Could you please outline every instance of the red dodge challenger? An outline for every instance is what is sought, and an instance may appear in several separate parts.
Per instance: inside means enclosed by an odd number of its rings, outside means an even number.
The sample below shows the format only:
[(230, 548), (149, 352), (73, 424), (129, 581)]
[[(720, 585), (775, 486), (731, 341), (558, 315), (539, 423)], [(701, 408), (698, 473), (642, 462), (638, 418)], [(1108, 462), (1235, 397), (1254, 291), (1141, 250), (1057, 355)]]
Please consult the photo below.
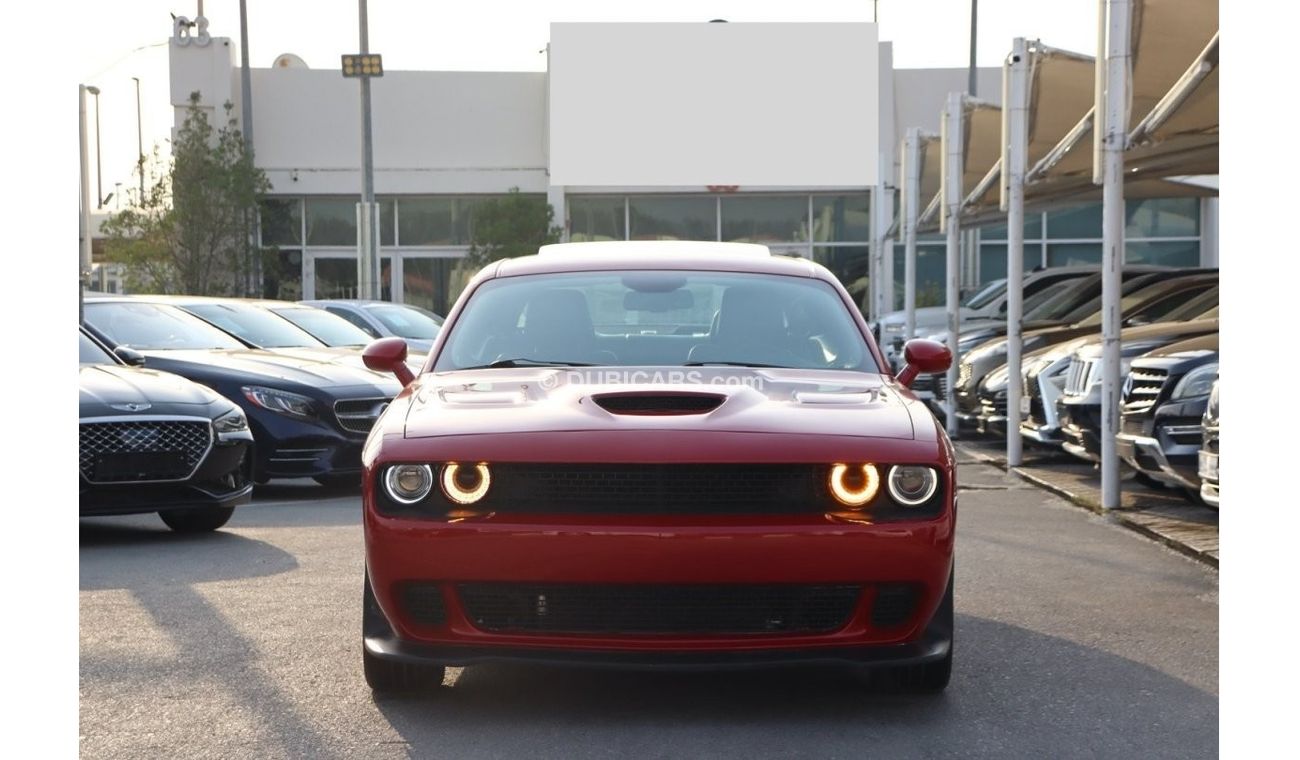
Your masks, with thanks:
[(908, 343), (905, 370), (893, 377), (852, 300), (830, 271), (807, 260), (770, 255), (764, 246), (722, 243), (619, 242), (546, 245), (538, 255), (492, 263), (474, 278), (446, 320), (421, 374), (412, 377), (401, 338), (376, 340), (364, 353), (367, 366), (394, 372), (405, 386), (375, 425), (363, 450), (366, 569), (362, 655), (366, 680), (378, 692), (441, 684), (444, 668), (504, 659), (636, 667), (718, 667), (803, 662), (838, 662), (888, 673), (890, 683), (931, 692), (946, 687), (952, 663), (955, 467), (951, 444), (932, 415), (906, 388), (917, 374), (945, 371), (951, 358), (945, 347), (925, 340)]

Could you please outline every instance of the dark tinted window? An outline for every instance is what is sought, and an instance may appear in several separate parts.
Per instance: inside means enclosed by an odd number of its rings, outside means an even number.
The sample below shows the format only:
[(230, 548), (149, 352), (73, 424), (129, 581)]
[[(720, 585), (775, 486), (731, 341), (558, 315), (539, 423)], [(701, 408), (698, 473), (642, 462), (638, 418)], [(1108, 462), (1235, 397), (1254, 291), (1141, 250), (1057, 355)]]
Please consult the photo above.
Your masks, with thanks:
[(345, 319), (325, 310), (312, 307), (286, 307), (270, 307), (272, 312), (295, 325), (329, 346), (352, 346), (365, 345), (371, 342), (371, 336)]
[(267, 348), (296, 347), (321, 347), (323, 343), (281, 317), (259, 308), (243, 304), (200, 303), (184, 305), (186, 310), (256, 346)]
[(81, 364), (116, 364), (117, 362), (94, 341), (82, 333), (79, 333), (80, 342), (79, 347)]

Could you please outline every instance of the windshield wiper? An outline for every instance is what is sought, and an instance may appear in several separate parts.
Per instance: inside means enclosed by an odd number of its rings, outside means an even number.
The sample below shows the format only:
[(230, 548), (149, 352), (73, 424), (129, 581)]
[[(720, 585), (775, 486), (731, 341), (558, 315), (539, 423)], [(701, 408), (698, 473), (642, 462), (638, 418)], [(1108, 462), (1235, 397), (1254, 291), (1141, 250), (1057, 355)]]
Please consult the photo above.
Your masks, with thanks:
[(727, 366), (740, 367), (763, 368), (792, 368), (785, 365), (778, 365), (749, 362), (727, 361), (697, 361), (695, 362), (686, 362), (681, 366)]
[(460, 368), (462, 370), (470, 370), (495, 368), (566, 366), (571, 367), (587, 367), (595, 365), (588, 363), (530, 359), (526, 358), (500, 359), (487, 364)]

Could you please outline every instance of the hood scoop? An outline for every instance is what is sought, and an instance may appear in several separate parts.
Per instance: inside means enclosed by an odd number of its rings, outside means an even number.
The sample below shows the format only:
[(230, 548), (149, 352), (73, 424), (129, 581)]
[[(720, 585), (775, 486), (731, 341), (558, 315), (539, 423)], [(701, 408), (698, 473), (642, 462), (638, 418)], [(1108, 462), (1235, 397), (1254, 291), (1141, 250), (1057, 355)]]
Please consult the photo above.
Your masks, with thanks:
[(719, 407), (726, 399), (726, 395), (705, 393), (679, 392), (627, 392), (592, 395), (592, 401), (611, 414), (622, 415), (655, 416), (705, 414)]

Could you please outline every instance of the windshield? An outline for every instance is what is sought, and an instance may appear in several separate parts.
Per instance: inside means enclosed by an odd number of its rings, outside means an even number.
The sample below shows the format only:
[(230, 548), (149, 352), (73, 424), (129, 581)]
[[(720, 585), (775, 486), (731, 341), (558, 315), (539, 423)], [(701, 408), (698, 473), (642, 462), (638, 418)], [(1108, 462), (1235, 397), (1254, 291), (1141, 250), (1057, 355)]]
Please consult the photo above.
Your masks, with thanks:
[(1064, 280), (1046, 287), (1024, 300), (1023, 307), (1024, 320), (1029, 321), (1044, 319), (1051, 319), (1072, 307), (1077, 299), (1078, 280)]
[(118, 363), (93, 340), (83, 333), (79, 333), (80, 341), (80, 364), (115, 364)]
[(993, 280), (983, 288), (971, 296), (961, 305), (968, 308), (981, 308), (991, 302), (999, 295), (1005, 292), (1007, 287), (1005, 279)]
[(621, 366), (689, 366), (714, 364), (878, 371), (861, 332), (833, 288), (820, 280), (797, 277), (702, 271), (620, 271), (558, 275), (533, 275), (490, 280), (475, 291), (455, 325), (435, 366), (435, 372), (477, 367), (520, 359), (533, 363)]
[(331, 347), (363, 346), (368, 344), (373, 340), (371, 336), (345, 319), (322, 309), (307, 307), (287, 306), (283, 307), (271, 307), (270, 311), (295, 325)]
[(231, 336), (178, 308), (167, 305), (129, 302), (102, 302), (84, 304), (85, 320), (116, 344), (142, 350), (241, 349), (245, 346)]
[(1212, 309), (1216, 309), (1219, 301), (1219, 288), (1215, 286), (1165, 315), (1165, 321), (1183, 321), (1201, 318), (1201, 315)]
[(253, 345), (264, 348), (303, 347), (322, 347), (323, 343), (286, 320), (259, 308), (244, 304), (210, 303), (185, 304), (184, 309)]
[(395, 304), (366, 305), (366, 310), (381, 322), (394, 334), (403, 338), (431, 340), (436, 337), (442, 323), (442, 318), (426, 310), (414, 306)]

